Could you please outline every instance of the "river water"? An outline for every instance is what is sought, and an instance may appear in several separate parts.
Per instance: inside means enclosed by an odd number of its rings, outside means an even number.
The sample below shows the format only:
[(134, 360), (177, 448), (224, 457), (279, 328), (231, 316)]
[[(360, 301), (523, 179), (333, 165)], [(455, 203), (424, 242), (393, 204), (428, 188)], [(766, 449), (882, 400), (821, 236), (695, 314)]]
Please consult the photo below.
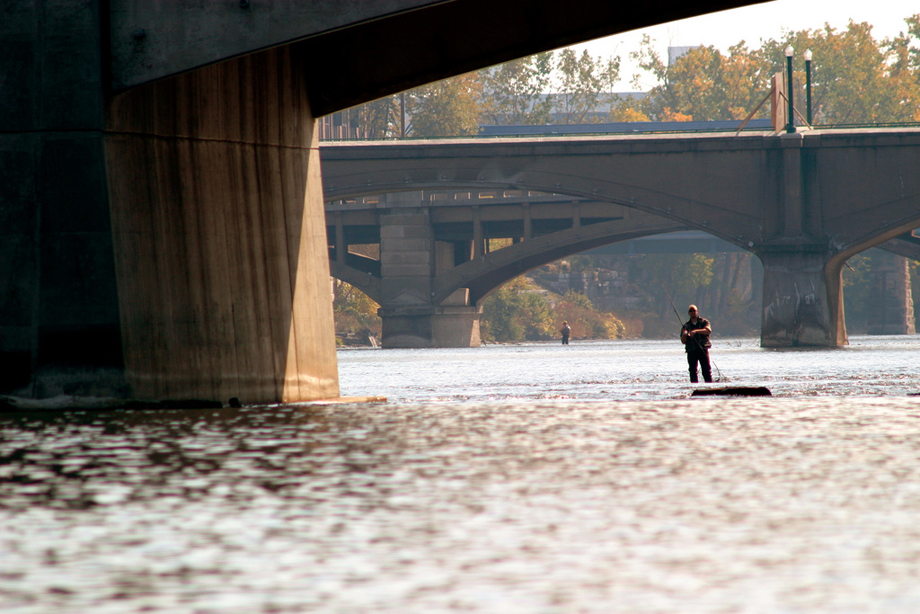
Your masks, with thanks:
[(765, 385), (774, 392), (771, 398), (691, 398), (685, 363), (677, 343), (624, 341), (496, 346), (462, 350), (342, 350), (339, 355), (342, 395), (386, 395), (388, 403), (329, 406), (279, 406), (187, 411), (30, 412), (0, 414), (0, 611), (11, 613), (130, 612), (539, 613), (676, 612), (887, 613), (920, 611), (920, 396), (920, 381), (915, 364), (920, 337), (854, 337), (847, 348), (803, 351), (762, 351), (755, 340), (714, 338), (713, 356), (722, 385)]

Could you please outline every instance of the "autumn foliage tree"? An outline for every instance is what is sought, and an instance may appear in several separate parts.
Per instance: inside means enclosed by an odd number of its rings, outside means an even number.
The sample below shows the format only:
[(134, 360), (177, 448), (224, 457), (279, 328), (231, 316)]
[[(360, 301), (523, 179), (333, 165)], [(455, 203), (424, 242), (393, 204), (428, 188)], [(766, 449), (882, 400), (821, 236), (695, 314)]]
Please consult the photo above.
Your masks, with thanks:
[[(656, 84), (635, 107), (651, 118), (667, 121), (683, 118), (695, 120), (717, 120), (740, 119), (752, 111), (769, 89), (771, 76), (785, 71), (785, 48), (791, 44), (796, 53), (793, 78), (798, 110), (804, 115), (804, 62), (800, 56), (806, 49), (812, 52), (812, 101), (814, 122), (824, 124), (846, 124), (920, 121), (920, 48), (915, 44), (920, 36), (920, 14), (906, 19), (907, 31), (891, 39), (875, 40), (870, 24), (851, 22), (841, 31), (827, 25), (822, 29), (790, 32), (778, 39), (765, 41), (759, 49), (749, 49), (743, 41), (723, 53), (711, 46), (693, 48), (667, 64), (656, 51), (651, 38), (645, 37), (639, 49), (631, 54), (641, 68), (654, 78)], [(768, 110), (763, 108), (758, 115), (766, 118)], [(637, 75), (632, 83), (638, 84), (641, 78)]]
[[(912, 67), (909, 59), (917, 56), (918, 49), (912, 46), (913, 38), (917, 36), (917, 21), (920, 15), (907, 19), (910, 33), (903, 33), (894, 39), (876, 40), (871, 34), (872, 26), (866, 23), (850, 22), (845, 30), (838, 30), (827, 26), (820, 30), (806, 30), (790, 33), (781, 40), (767, 41), (763, 47), (764, 56), (771, 62), (770, 71), (782, 71), (785, 61), (784, 50), (787, 45), (792, 45), (797, 54), (811, 49), (814, 58), (812, 64), (812, 104), (816, 123), (829, 124), (884, 123), (918, 120), (918, 87), (920, 76), (915, 63)], [(805, 76), (803, 61), (795, 64), (794, 80), (798, 85), (796, 95), (801, 98)]]
[(468, 73), (451, 79), (444, 80), (411, 90), (407, 98), (407, 111), (411, 118), (409, 136), (428, 137), (461, 136), (472, 135), (478, 132), (481, 110), (479, 106), (481, 86), (477, 73)]
[(553, 328), (553, 319), (547, 299), (535, 289), (527, 278), (522, 276), (510, 281), (494, 291), (482, 302), (483, 312), (480, 320), (482, 337), (485, 341), (512, 342), (546, 339), (551, 336)]
[(571, 335), (573, 339), (617, 339), (625, 337), (625, 325), (621, 320), (612, 314), (596, 310), (588, 297), (582, 294), (570, 290), (556, 301), (553, 311), (558, 322), (567, 321), (572, 329)]
[(377, 314), (379, 305), (355, 287), (345, 282), (335, 280), (333, 284), (333, 305), (336, 333), (341, 335), (369, 331), (378, 336), (381, 334), (382, 323)]
[(401, 115), (400, 102), (398, 96), (389, 96), (371, 102), (358, 107), (359, 116), (363, 131), (367, 139), (375, 140), (391, 138), (401, 136)]

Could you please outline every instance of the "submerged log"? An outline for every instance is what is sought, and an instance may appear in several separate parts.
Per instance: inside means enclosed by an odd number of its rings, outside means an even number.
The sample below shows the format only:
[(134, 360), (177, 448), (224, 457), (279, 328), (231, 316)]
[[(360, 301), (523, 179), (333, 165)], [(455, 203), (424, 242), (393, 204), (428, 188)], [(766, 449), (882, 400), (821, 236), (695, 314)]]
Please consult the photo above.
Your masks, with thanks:
[(692, 392), (691, 396), (773, 396), (767, 387), (742, 387), (727, 387), (713, 388), (697, 389)]

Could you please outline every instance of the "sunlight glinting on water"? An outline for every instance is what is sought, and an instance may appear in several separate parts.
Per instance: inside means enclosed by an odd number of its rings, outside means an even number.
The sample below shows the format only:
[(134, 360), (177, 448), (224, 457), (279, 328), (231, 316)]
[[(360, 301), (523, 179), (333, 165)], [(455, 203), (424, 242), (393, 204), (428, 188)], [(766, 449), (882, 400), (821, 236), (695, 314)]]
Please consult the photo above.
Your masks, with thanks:
[[(682, 347), (677, 341), (579, 341), (567, 346), (547, 343), (495, 345), (466, 349), (384, 350), (357, 349), (338, 352), (342, 395), (383, 395), (396, 402), (464, 401), (513, 399), (530, 400), (570, 399), (589, 400), (665, 400), (685, 398), (692, 390)], [(714, 385), (767, 386), (777, 396), (904, 395), (920, 391), (912, 367), (912, 354), (920, 350), (920, 340), (910, 336), (872, 337), (854, 337), (848, 347), (786, 350), (761, 349), (757, 339), (716, 339), (712, 350)]]
[(465, 350), (352, 350), (339, 352), (343, 395), (386, 394), (388, 403), (329, 406), (275, 406), (212, 410), (23, 412), (0, 414), (0, 605), (5, 614), (111, 613), (142, 612), (247, 614), (254, 612), (566, 614), (571, 613), (911, 613), (920, 611), (920, 402), (911, 395), (920, 383), (912, 366), (920, 344), (918, 337), (858, 338), (840, 350), (762, 351), (753, 340), (714, 340), (713, 356), (724, 385), (766, 385), (773, 398), (692, 398), (684, 358), (672, 342), (611, 342), (498, 346)]

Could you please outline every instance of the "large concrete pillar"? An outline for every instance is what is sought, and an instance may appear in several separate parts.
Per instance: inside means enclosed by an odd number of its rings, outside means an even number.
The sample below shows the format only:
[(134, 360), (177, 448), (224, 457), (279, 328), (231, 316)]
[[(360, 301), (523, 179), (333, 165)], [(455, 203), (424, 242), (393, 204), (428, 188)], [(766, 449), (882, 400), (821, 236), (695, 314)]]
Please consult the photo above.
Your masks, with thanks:
[(828, 252), (817, 204), (813, 157), (803, 154), (803, 137), (801, 133), (780, 135), (780, 187), (775, 208), (780, 214), (772, 223), (777, 236), (771, 243), (760, 246), (756, 251), (764, 267), (763, 276), (761, 347), (835, 346), (848, 344), (844, 316), (841, 276), (842, 261)]
[(378, 312), (382, 319), (382, 344), (384, 348), (446, 348), (477, 347), (481, 346), (480, 329), (481, 308), (477, 306), (461, 305), (440, 305), (431, 307), (389, 309), (381, 308)]
[(846, 330), (843, 320), (842, 284), (840, 278), (841, 263), (832, 262), (826, 253), (816, 246), (785, 245), (758, 252), (764, 267), (761, 339), (761, 347), (835, 346), (847, 344)]
[(872, 289), (869, 296), (867, 333), (871, 335), (892, 335), (915, 334), (915, 320), (910, 277), (907, 258), (879, 250), (875, 250), (872, 257), (871, 284)]
[(309, 63), (281, 48), (221, 64), (109, 98), (105, 81), (106, 20), (97, 2), (47, 1), (6, 3), (0, 24), (0, 271), (0, 391), (42, 397), (58, 394), (131, 397), (152, 400), (168, 398), (239, 399), (244, 402), (296, 401), (338, 396), (338, 387), (318, 153), (303, 78)]
[(4, 2), (0, 24), (0, 392), (44, 397), (59, 394), (124, 394), (125, 386), (105, 165), (103, 129), (105, 103), (102, 50), (105, 46), (98, 3), (49, 0), (41, 2)]
[(294, 402), (339, 396), (327, 246), (317, 139), (303, 77), (309, 69), (308, 59), (292, 55), (290, 48), (279, 48), (229, 61), (135, 89), (116, 98), (109, 107), (106, 147), (116, 266), (127, 378), (134, 396), (146, 398), (164, 397), (239, 398), (244, 402)]
[(433, 277), (439, 272), (452, 267), (457, 251), (453, 243), (434, 242), (429, 209), (421, 206), (418, 196), (411, 193), (391, 194), (386, 197), (408, 205), (393, 209), (381, 216), (381, 238), (380, 249), (382, 302), (378, 313), (382, 320), (382, 344), (384, 348), (474, 347), (480, 346), (479, 321), (481, 308), (468, 304), (468, 290), (460, 289), (437, 306), (431, 302)]

